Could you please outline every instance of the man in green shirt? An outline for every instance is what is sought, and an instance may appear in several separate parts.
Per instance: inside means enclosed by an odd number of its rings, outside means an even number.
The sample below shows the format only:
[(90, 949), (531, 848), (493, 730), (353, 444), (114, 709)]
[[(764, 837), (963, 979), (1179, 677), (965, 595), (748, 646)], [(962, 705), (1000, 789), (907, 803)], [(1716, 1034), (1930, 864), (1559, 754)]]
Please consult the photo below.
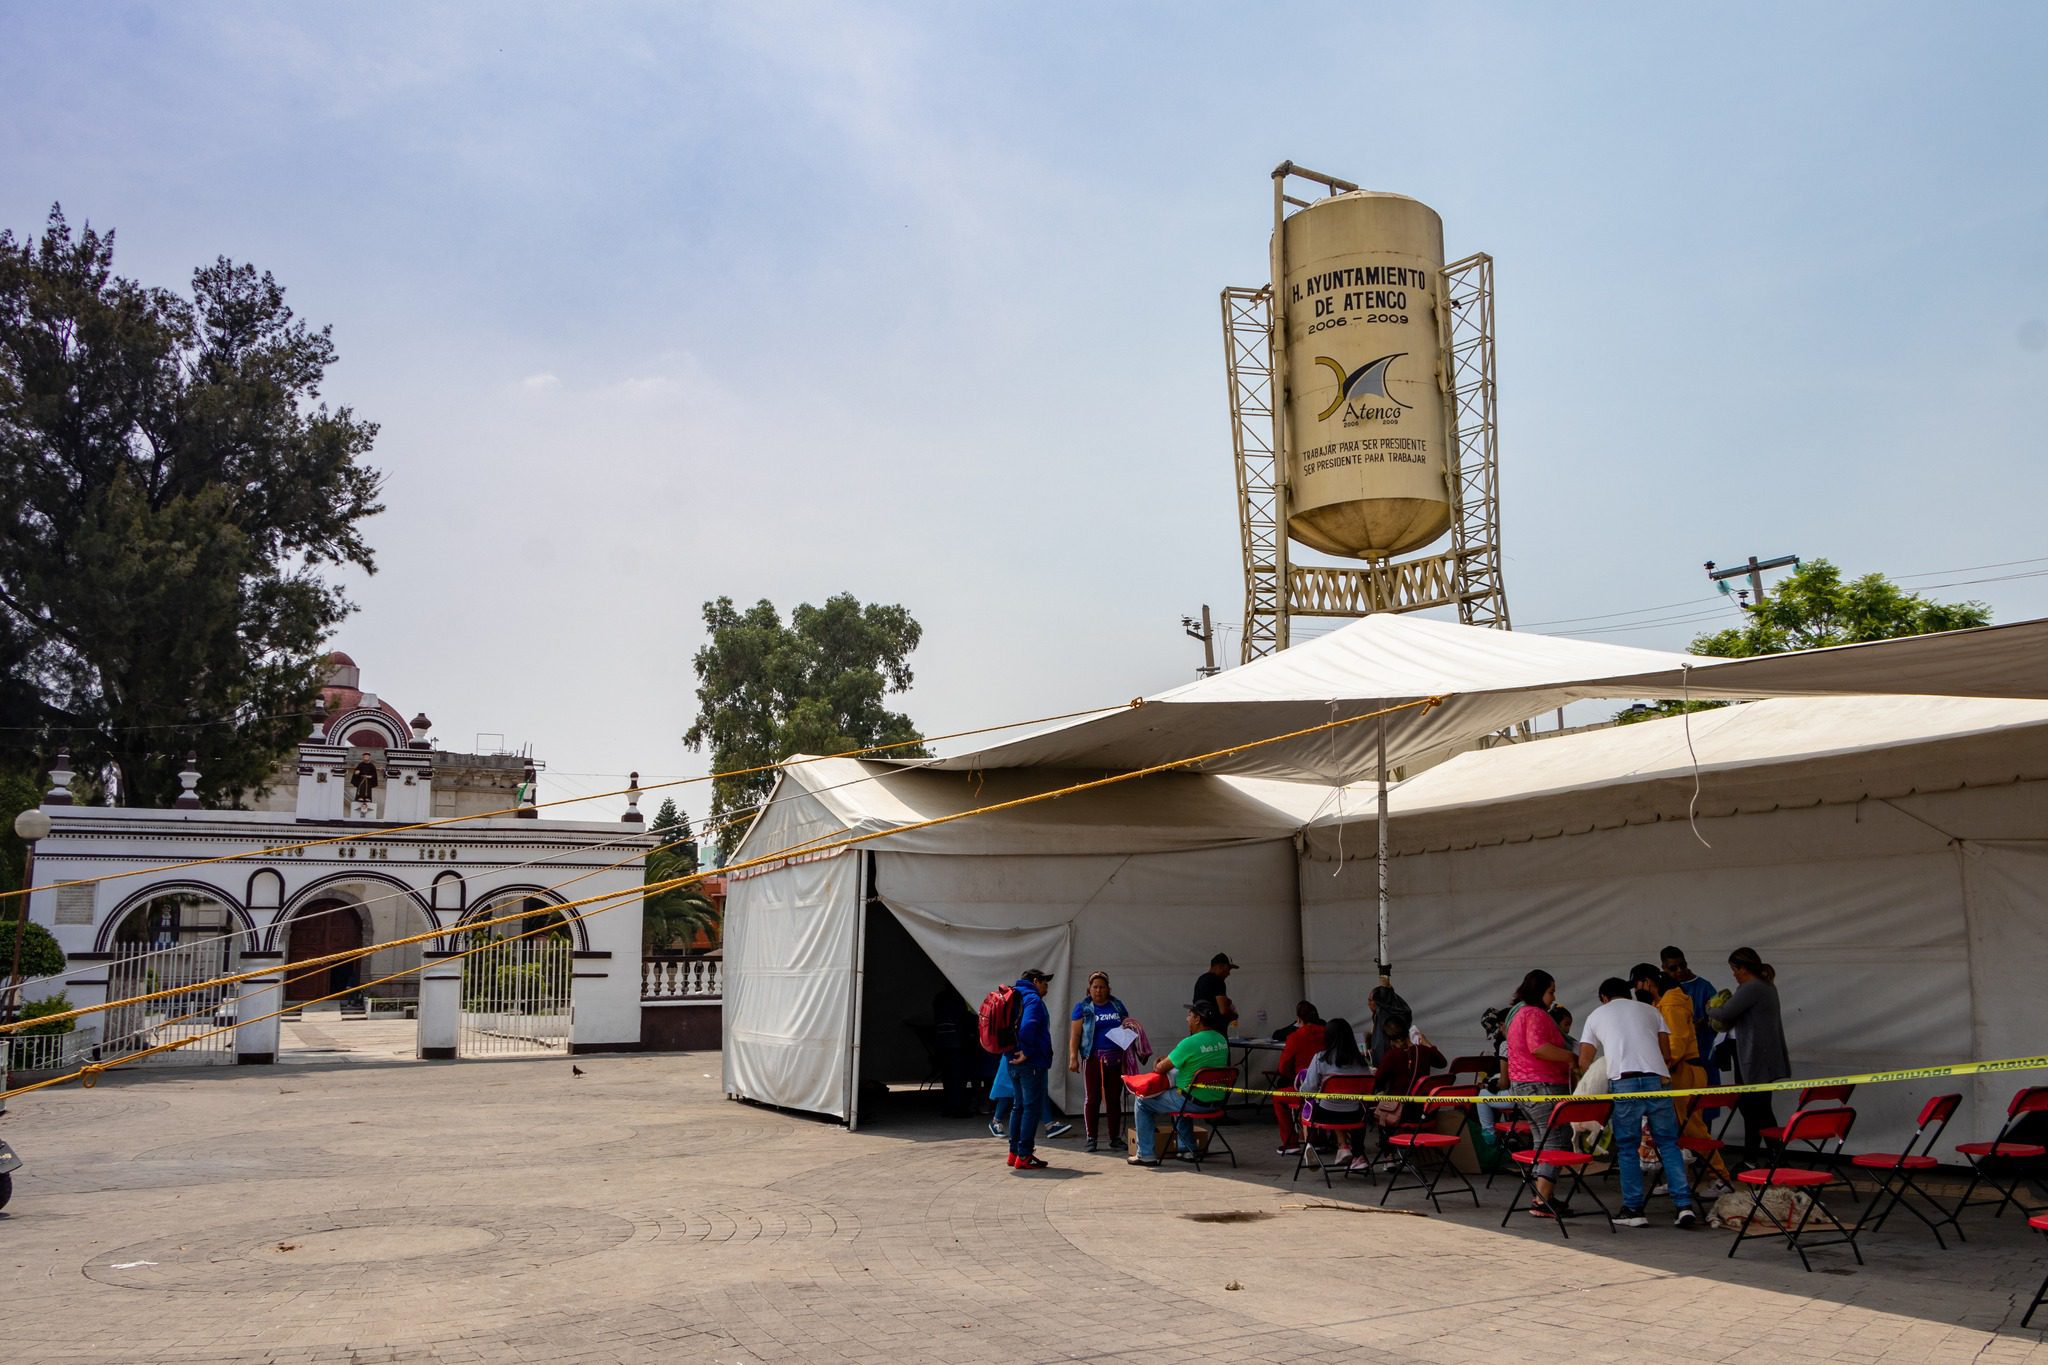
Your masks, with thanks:
[[(1156, 1127), (1161, 1116), (1175, 1116), (1190, 1108), (1205, 1108), (1223, 1099), (1225, 1093), (1213, 1086), (1189, 1088), (1196, 1074), (1207, 1068), (1229, 1066), (1229, 1046), (1219, 1027), (1220, 1021), (1212, 1001), (1196, 1001), (1187, 1007), (1188, 1035), (1152, 1068), (1157, 1073), (1172, 1073), (1174, 1087), (1156, 1095), (1140, 1096), (1135, 1103), (1133, 1125), (1138, 1154), (1128, 1159), (1130, 1164), (1155, 1168), (1160, 1164), (1156, 1152)], [(1177, 1141), (1182, 1154), (1192, 1154), (1193, 1145), (1191, 1126), (1176, 1120)]]

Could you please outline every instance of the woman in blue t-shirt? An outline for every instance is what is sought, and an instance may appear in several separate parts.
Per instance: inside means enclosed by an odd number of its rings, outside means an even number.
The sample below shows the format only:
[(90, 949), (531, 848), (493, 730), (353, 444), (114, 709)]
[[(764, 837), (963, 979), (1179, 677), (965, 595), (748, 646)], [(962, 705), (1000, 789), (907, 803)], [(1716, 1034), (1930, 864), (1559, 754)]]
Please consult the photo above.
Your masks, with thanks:
[(1069, 1045), (1069, 1071), (1081, 1074), (1084, 1082), (1084, 1115), (1087, 1151), (1098, 1150), (1098, 1105), (1107, 1112), (1108, 1139), (1113, 1146), (1122, 1143), (1122, 1078), (1124, 1074), (1124, 1051), (1106, 1037), (1109, 1032), (1127, 1023), (1127, 1008), (1111, 993), (1108, 975), (1098, 970), (1088, 978), (1088, 993), (1072, 1010)]

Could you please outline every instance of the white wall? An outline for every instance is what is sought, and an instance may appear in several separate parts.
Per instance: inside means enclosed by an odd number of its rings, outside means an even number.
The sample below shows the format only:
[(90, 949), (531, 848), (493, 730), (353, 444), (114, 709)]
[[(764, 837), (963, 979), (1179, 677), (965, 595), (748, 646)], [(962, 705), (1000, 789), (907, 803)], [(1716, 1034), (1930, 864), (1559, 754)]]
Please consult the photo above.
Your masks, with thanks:
[[(75, 807), (49, 807), (54, 832), (37, 846), (36, 876), (39, 884), (131, 873), (67, 894), (57, 887), (34, 896), (30, 914), (51, 930), (72, 962), (72, 980), (101, 979), (88, 958), (106, 926), (138, 895), (170, 883), (206, 890), (253, 918), (257, 936), (237, 941), (243, 955), (260, 951), (278, 913), (317, 893), (379, 902), (368, 907), (379, 937), (408, 936), (426, 928), (425, 912), (408, 901), (386, 899), (408, 888), (429, 903), (434, 878), (451, 869), (465, 880), (467, 906), (512, 888), (549, 887), (564, 901), (635, 889), (643, 882), (642, 827), (607, 823), (501, 819), (436, 830), (369, 836), (344, 843), (169, 872), (170, 864), (224, 855), (238, 855), (362, 828), (308, 826), (264, 812)], [(576, 960), (577, 1046), (632, 1045), (639, 1040), (640, 902), (631, 897), (584, 921), (590, 956)], [(380, 950), (365, 967), (363, 980), (419, 962), (420, 948)], [(97, 1003), (104, 995), (96, 986), (68, 986), (73, 1004)], [(267, 868), (282, 883), (281, 893), (266, 879), (251, 910), (251, 878)], [(288, 952), (288, 936), (280, 930), (273, 952)], [(453, 928), (457, 913), (443, 911), (441, 929)]]
[[(1737, 946), (1754, 946), (1776, 968), (1795, 1075), (1821, 1076), (2048, 1051), (2048, 890), (2048, 858), (2037, 844), (2004, 849), (1952, 842), (1951, 835), (2048, 830), (2048, 783), (1701, 820), (1704, 847), (1683, 820), (1392, 860), (1394, 982), (1416, 1009), (1418, 1022), (1447, 1052), (1482, 1051), (1478, 1015), (1506, 1000), (1526, 969), (1541, 967), (1559, 978), (1559, 999), (1582, 1020), (1597, 1001), (1596, 985), (1671, 943), (1686, 949), (1695, 970), (1718, 985), (1730, 985), (1725, 956)], [(1311, 999), (1349, 1003), (1371, 987), (1372, 844), (1353, 828), (1342, 876), (1322, 830), (1302, 866), (1305, 971)], [(1931, 1094), (1959, 1089), (1970, 1102), (1951, 1129), (1950, 1142), (1989, 1136), (2014, 1089), (2048, 1079), (2034, 1075), (1865, 1087), (1854, 1096), (1860, 1119), (1851, 1147), (1883, 1150), (1904, 1138), (1921, 1102)]]

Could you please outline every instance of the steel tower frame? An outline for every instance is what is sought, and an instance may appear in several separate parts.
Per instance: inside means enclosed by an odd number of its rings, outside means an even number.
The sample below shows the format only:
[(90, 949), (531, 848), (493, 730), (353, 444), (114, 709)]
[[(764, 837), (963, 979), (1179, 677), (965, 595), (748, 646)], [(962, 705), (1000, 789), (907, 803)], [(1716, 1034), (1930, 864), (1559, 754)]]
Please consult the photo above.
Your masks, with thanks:
[[(1455, 605), (1462, 623), (1511, 629), (1501, 561), (1495, 373), (1493, 259), (1480, 252), (1444, 267), (1449, 316), (1445, 337), (1450, 371), (1445, 380), (1452, 403), (1452, 485), (1455, 501), (1449, 551), (1405, 560), (1368, 561), (1357, 569), (1291, 563), (1287, 526), (1285, 394), (1280, 391), (1275, 360), (1277, 327), (1272, 286), (1225, 288), (1221, 300), (1245, 587), (1241, 658), (1244, 663), (1289, 647), (1292, 617), (1351, 617)], [(1284, 193), (1287, 178), (1298, 175), (1339, 193), (1355, 186), (1284, 162), (1275, 172), (1275, 242), (1287, 206), (1307, 207), (1310, 202)]]

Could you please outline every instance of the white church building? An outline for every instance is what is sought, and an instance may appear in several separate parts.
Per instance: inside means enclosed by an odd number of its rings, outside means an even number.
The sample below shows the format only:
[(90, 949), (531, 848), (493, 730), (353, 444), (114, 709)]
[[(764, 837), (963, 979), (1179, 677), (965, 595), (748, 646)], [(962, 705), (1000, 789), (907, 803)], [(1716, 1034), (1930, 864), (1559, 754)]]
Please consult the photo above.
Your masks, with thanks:
[[(642, 916), (638, 897), (650, 838), (633, 792), (610, 822), (540, 818), (535, 764), (526, 755), (460, 755), (433, 747), (428, 723), (363, 690), (355, 661), (337, 653), (310, 731), (270, 791), (250, 796), (247, 809), (203, 809), (190, 763), (173, 809), (98, 807), (77, 802), (67, 761), (60, 757), (42, 806), (52, 830), (34, 846), (33, 920), (50, 929), (67, 956), (65, 979), (28, 985), (31, 1000), (64, 992), (75, 1007), (193, 984), (191, 993), (83, 1017), (51, 1064), (107, 1059), (185, 1037), (195, 1041), (165, 1058), (266, 1063), (279, 1052), (279, 1011), (294, 1006), (418, 1018), (418, 1055), (431, 1058), (525, 1049), (583, 1052), (638, 1048), (641, 1037)], [(353, 961), (309, 968), (297, 964), (374, 944), (394, 944)], [(261, 974), (236, 986), (203, 988), (198, 983), (242, 971)], [(617, 892), (618, 898), (564, 914), (557, 906)], [(461, 957), (458, 953), (530, 929), (536, 934)], [(510, 913), (523, 917), (485, 931), (468, 927)]]

